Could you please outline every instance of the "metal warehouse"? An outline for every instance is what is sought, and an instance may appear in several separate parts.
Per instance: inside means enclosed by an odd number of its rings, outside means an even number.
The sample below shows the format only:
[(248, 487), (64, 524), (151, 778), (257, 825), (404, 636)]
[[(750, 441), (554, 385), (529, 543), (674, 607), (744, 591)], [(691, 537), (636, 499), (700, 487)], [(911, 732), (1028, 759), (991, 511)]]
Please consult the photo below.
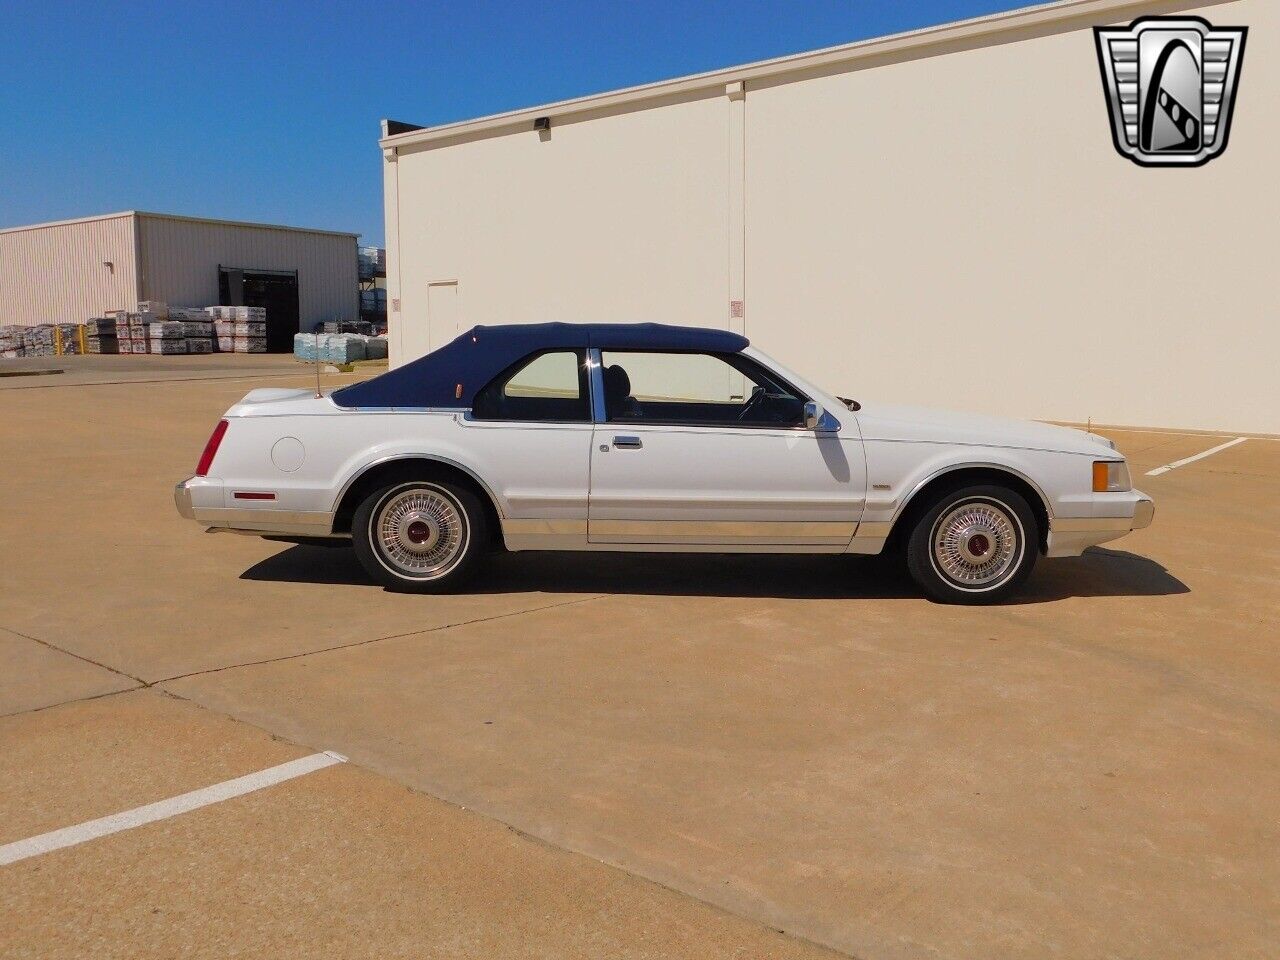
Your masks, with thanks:
[(182, 306), (235, 305), (266, 307), (268, 350), (289, 351), (295, 333), (320, 321), (357, 319), (359, 309), (356, 234), (128, 211), (121, 213), (0, 230), (0, 323), (19, 325), (77, 322), (115, 310), (135, 311), (140, 301), (158, 301)]
[[(1274, 360), (1280, 351), (1274, 272), (1280, 241), (1280, 194), (1273, 179), (1280, 143), (1280, 10), (1272, 0), (1202, 3), (1066, 0), (974, 20), (433, 128), (384, 122), (383, 148), (392, 361), (394, 365), (433, 349), (473, 324), (549, 321), (608, 322), (651, 321), (728, 328), (842, 395), (1074, 422), (1280, 433)], [(1148, 16), (1201, 17), (1216, 27), (1247, 27), (1228, 148), (1204, 166), (1156, 170), (1129, 161), (1118, 149), (1094, 29)]]

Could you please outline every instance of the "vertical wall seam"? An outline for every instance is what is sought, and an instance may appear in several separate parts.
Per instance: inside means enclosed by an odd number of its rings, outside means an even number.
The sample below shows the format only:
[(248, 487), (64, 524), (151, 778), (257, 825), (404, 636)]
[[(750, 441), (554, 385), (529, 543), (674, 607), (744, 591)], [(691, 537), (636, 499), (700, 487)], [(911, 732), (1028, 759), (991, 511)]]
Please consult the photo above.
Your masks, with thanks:
[(140, 213), (134, 212), (131, 216), (131, 223), (133, 232), (134, 250), (135, 294), (135, 300), (130, 309), (136, 311), (139, 303), (149, 298), (145, 297), (145, 275), (143, 254), (142, 219)]
[(746, 97), (746, 86), (744, 81), (741, 101), (739, 138), (741, 157), (740, 167), (739, 246), (739, 258), (740, 296), (744, 305), (741, 334), (747, 336), (746, 315), (746, 302), (747, 276), (746, 272), (747, 220), (746, 212), (747, 198), (747, 184)]
[(740, 333), (746, 332), (745, 281), (745, 86), (741, 81), (726, 85), (725, 91), (729, 110), (728, 123), (728, 187), (729, 199), (728, 222), (728, 254), (729, 278), (728, 329)]
[[(391, 156), (384, 155), (384, 163), (389, 163), (392, 168), (389, 177), (384, 177), (384, 185), (390, 182), (391, 196), (383, 209), (394, 216), (394, 222), (384, 224), (387, 233), (389, 282), (388, 297), (388, 323), (390, 327), (393, 317), (395, 332), (393, 339), (394, 353), (393, 364), (404, 363), (404, 326), (406, 322), (403, 299), (402, 272), (401, 262), (402, 254), (400, 223), (399, 156), (393, 152)], [(394, 234), (394, 245), (390, 244)], [(392, 310), (393, 305), (400, 309)]]

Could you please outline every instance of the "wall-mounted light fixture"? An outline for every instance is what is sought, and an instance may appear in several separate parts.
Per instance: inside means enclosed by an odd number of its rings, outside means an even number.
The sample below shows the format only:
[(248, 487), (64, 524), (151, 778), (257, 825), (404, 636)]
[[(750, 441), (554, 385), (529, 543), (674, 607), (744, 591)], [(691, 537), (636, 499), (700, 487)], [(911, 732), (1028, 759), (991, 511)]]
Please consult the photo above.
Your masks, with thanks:
[(550, 131), (551, 127), (551, 119), (547, 116), (535, 118), (534, 125), (534, 129), (539, 132), (546, 131)]
[(103, 264), (110, 272), (114, 273), (114, 266), (113, 262), (108, 260), (104, 260)]

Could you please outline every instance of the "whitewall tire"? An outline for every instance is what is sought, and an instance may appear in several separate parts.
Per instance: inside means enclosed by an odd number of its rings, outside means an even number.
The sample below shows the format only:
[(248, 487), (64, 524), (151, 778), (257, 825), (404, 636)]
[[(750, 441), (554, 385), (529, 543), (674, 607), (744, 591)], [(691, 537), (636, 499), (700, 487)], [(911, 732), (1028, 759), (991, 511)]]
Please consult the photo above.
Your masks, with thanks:
[(473, 575), (489, 540), (486, 512), (473, 491), (448, 481), (407, 479), (388, 484), (370, 493), (356, 509), (352, 524), (353, 546), (364, 568), (376, 581), (393, 590), (432, 593), (452, 592)]
[(1025, 499), (1018, 493), (1002, 486), (982, 485), (953, 490), (938, 498), (917, 520), (910, 533), (907, 548), (907, 566), (913, 578), (929, 597), (940, 602), (962, 604), (988, 604), (1002, 601), (1016, 591), (1032, 572), (1039, 548), (1039, 532), (1035, 518)]

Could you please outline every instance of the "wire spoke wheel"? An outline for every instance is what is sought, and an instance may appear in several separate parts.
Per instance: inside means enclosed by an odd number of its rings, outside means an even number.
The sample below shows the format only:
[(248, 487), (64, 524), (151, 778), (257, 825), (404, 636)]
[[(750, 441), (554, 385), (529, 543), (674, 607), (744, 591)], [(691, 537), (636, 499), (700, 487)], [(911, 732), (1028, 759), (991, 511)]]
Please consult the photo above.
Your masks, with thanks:
[(469, 532), (466, 514), (455, 499), (442, 489), (424, 483), (394, 492), (375, 511), (372, 524), (372, 539), (380, 560), (400, 576), (420, 580), (428, 580), (444, 576), (456, 565), (464, 553)]
[(937, 519), (930, 536), (933, 563), (940, 574), (961, 589), (988, 589), (1006, 579), (1017, 567), (1023, 548), (1021, 525), (1012, 511), (995, 502), (983, 500), (973, 500), (957, 504)]

